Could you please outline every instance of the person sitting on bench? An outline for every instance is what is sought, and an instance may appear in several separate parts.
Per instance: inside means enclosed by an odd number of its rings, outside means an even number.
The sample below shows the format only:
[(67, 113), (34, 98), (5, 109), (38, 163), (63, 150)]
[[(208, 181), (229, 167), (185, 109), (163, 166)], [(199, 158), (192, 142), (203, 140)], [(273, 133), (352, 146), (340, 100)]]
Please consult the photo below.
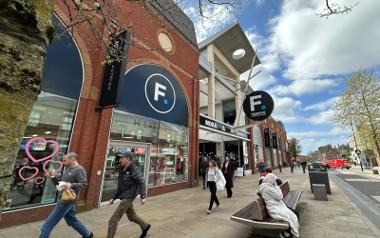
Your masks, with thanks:
[(289, 222), (290, 229), (281, 233), (280, 237), (292, 237), (292, 235), (299, 238), (299, 224), (297, 216), (293, 211), (289, 209), (283, 201), (283, 195), (281, 190), (276, 183), (277, 176), (272, 173), (268, 173), (263, 179), (262, 183), (259, 187), (259, 191), (263, 198), (265, 203), (268, 214), (274, 219)]
[[(259, 182), (259, 186), (260, 184), (261, 186), (263, 179), (267, 174), (272, 173), (272, 169), (269, 167), (268, 167), (260, 178)], [(281, 179), (277, 177), (276, 182), (277, 185), (279, 186), (283, 183)]]

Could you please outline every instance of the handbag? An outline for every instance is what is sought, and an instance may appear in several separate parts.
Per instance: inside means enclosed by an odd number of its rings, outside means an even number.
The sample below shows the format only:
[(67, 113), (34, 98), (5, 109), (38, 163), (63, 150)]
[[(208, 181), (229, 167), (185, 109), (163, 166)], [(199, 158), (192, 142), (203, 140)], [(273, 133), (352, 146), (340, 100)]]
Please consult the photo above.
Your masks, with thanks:
[(216, 183), (217, 191), (223, 191), (225, 187), (226, 183), (226, 181), (221, 171), (222, 170), (217, 169), (216, 178)]
[(76, 194), (74, 190), (72, 189), (64, 189), (61, 196), (61, 200), (66, 202), (75, 201), (76, 199)]

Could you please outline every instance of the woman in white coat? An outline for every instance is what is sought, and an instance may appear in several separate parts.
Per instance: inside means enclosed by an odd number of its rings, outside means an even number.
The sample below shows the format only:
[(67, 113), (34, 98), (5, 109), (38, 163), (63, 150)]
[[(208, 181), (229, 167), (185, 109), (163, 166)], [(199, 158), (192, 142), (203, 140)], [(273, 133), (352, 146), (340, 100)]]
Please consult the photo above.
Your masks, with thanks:
[(296, 236), (294, 237), (299, 237), (299, 224), (297, 216), (293, 211), (289, 209), (283, 201), (283, 195), (281, 189), (277, 186), (276, 182), (277, 176), (269, 172), (263, 179), (263, 181), (259, 188), (259, 190), (265, 202), (268, 213), (271, 217), (275, 219), (289, 222), (291, 234), (287, 233), (288, 232), (283, 232), (280, 237), (291, 237), (291, 235)]
[(218, 208), (220, 204), (220, 203), (217, 197), (217, 191), (223, 190), (227, 181), (224, 178), (223, 174), (220, 169), (219, 169), (216, 161), (212, 160), (210, 161), (209, 162), (209, 168), (207, 169), (206, 176), (207, 181), (209, 189), (211, 194), (209, 207), (207, 211), (207, 214), (211, 214), (214, 201), (216, 204), (216, 208)]

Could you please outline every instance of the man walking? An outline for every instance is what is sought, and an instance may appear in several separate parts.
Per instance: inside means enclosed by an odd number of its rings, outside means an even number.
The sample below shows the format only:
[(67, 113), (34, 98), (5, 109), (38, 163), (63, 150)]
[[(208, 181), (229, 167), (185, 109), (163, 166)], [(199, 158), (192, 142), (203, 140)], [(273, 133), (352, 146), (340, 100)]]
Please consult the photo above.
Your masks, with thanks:
[(307, 166), (307, 163), (305, 160), (301, 162), (302, 170), (303, 168), (303, 172), (304, 174)]
[(224, 176), (226, 181), (226, 185), (225, 185), (227, 192), (227, 198), (231, 198), (233, 193), (232, 191), (233, 185), (233, 181), (235, 169), (233, 163), (232, 161), (231, 163), (229, 156), (225, 156), (225, 161), (222, 166), (222, 172)]
[(63, 175), (56, 175), (54, 169), (49, 176), (56, 185), (58, 182), (62, 182), (64, 189), (71, 189), (75, 191), (76, 197), (73, 201), (63, 201), (61, 195), (62, 197), (62, 190), (59, 194), (59, 198), (56, 206), (42, 226), (41, 231), (40, 238), (48, 238), (51, 232), (59, 221), (63, 218), (65, 219), (66, 223), (74, 229), (85, 238), (90, 238), (94, 237), (92, 233), (76, 218), (75, 213), (75, 202), (79, 197), (80, 189), (87, 187), (87, 181), (85, 169), (80, 165), (78, 164), (77, 157), (78, 157), (76, 153), (71, 152), (64, 156), (63, 157), (63, 162), (65, 169)]
[(118, 155), (119, 159), (120, 165), (118, 180), (118, 186), (117, 191), (113, 198), (108, 202), (111, 206), (116, 199), (121, 199), (120, 203), (116, 210), (115, 210), (108, 223), (108, 229), (107, 238), (113, 238), (116, 232), (118, 223), (124, 214), (126, 214), (129, 220), (139, 225), (142, 231), (140, 238), (145, 237), (148, 231), (151, 227), (151, 225), (144, 222), (141, 218), (137, 216), (133, 207), (133, 202), (139, 193), (140, 197), (140, 201), (143, 206), (146, 200), (146, 188), (143, 176), (140, 170), (133, 162), (133, 154), (130, 152), (124, 152)]
[(262, 159), (259, 163), (258, 168), (260, 175), (262, 176), (265, 171), (266, 167), (266, 165), (264, 161)]

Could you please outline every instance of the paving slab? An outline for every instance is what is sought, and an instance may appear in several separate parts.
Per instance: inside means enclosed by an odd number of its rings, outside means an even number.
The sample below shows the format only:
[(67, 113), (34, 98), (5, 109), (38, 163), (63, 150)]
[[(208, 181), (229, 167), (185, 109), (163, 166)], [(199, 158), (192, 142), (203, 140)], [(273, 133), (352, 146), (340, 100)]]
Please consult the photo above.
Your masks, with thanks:
[[(187, 189), (148, 198), (146, 205), (142, 206), (136, 202), (135, 207), (137, 213), (148, 222), (152, 224), (152, 229), (147, 237), (161, 238), (176, 238), (180, 237), (193, 238), (259, 238), (260, 236), (254, 235), (254, 230), (248, 226), (229, 220), (230, 216), (254, 200), (258, 187), (259, 175), (251, 175), (235, 179), (234, 196), (231, 200), (227, 198), (225, 192), (218, 193), (221, 204), (220, 208), (210, 215), (205, 215), (211, 193), (200, 188)], [(291, 189), (304, 190), (298, 208), (300, 215), (300, 235), (305, 238), (328, 237), (346, 238), (371, 237), (379, 238), (380, 231), (374, 229), (370, 222), (333, 181), (331, 182), (332, 195), (328, 195), (328, 201), (315, 201), (310, 189), (308, 174), (303, 174), (301, 169), (296, 168), (294, 174), (290, 173), (290, 168), (285, 168), (281, 173), (274, 171), (281, 179), (289, 181)], [(112, 206), (100, 208), (78, 214), (78, 218), (95, 233), (96, 237), (106, 237), (108, 220), (118, 204), (116, 204)], [(0, 230), (0, 238), (29, 238), (38, 237), (42, 222), (34, 222), (27, 224), (6, 228)], [(129, 222), (124, 216), (119, 225), (116, 237), (139, 237), (141, 231), (138, 226)], [(66, 225), (62, 220), (54, 230), (51, 237), (56, 238), (75, 238), (80, 236)]]

